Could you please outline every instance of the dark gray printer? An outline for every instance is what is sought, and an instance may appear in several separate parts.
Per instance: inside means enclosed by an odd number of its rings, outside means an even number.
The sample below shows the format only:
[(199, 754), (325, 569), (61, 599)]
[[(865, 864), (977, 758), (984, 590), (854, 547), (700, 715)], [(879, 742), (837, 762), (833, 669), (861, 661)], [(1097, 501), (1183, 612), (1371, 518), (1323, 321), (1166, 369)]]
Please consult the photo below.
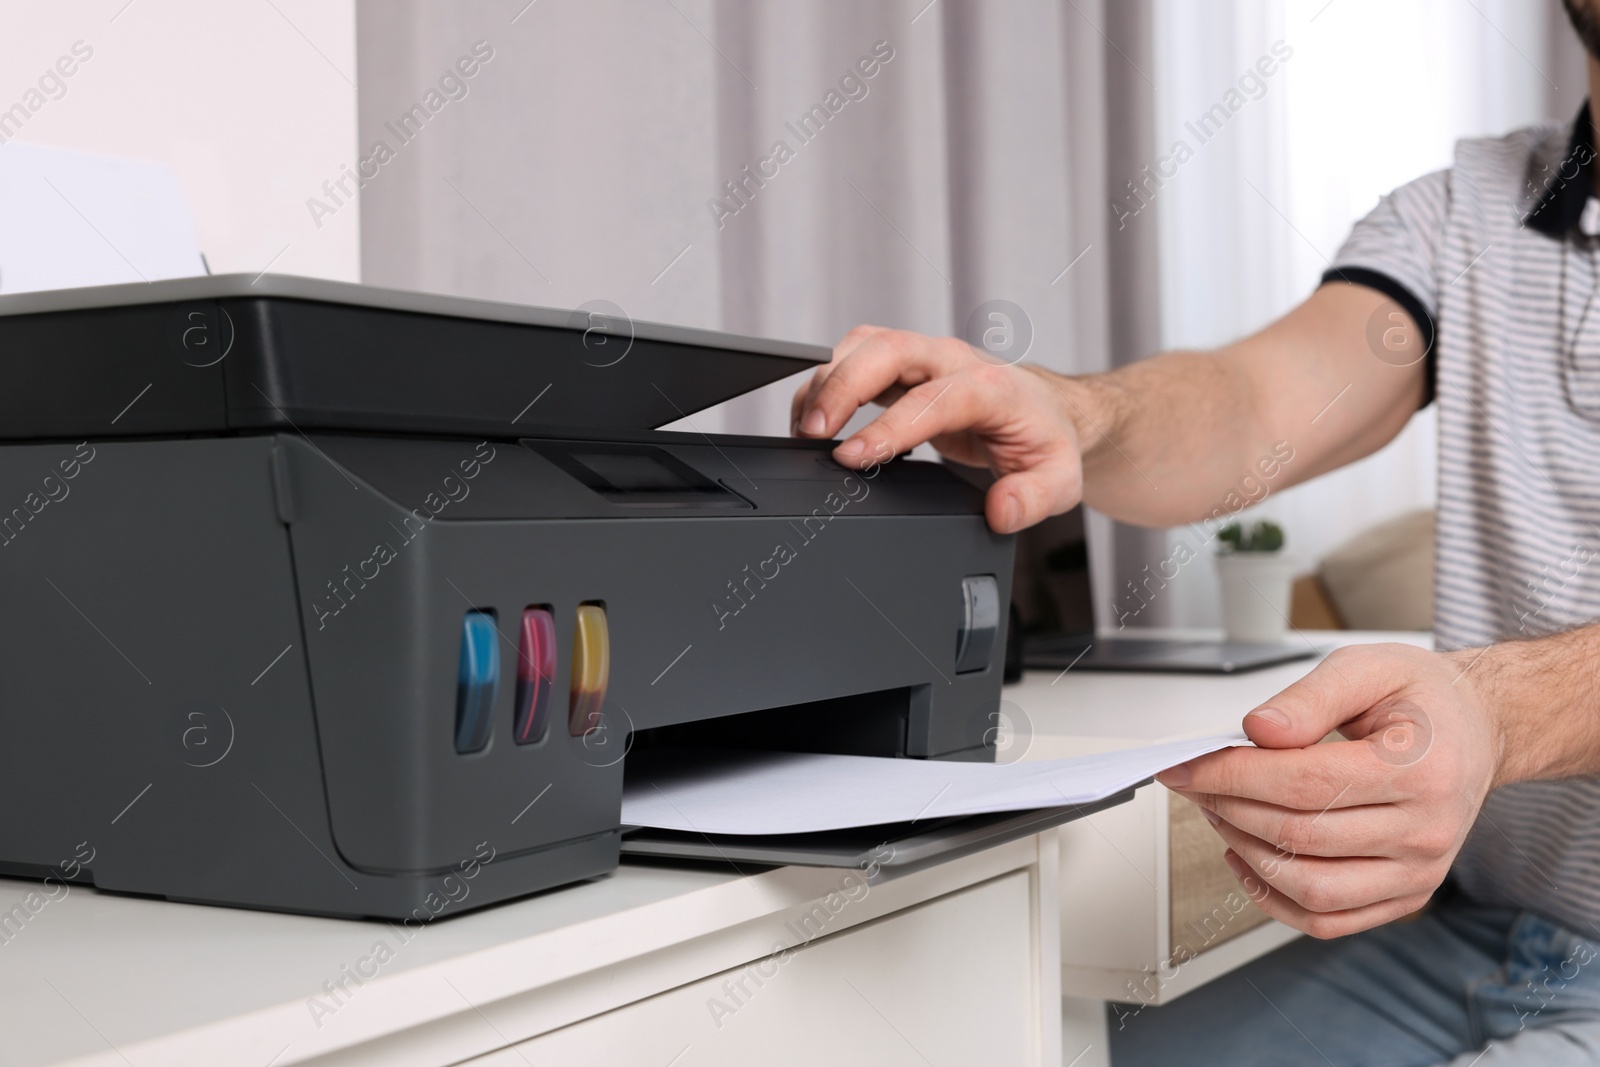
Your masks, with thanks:
[(651, 429), (827, 359), (825, 349), (572, 313), (268, 275), (216, 277), (0, 297), (0, 872), (175, 899), (343, 916), (430, 918), (608, 872), (619, 862), (619, 799), (629, 753), (666, 745), (731, 745), (982, 761), (997, 705), (1013, 545), (985, 527), (980, 492), (939, 465), (896, 459), (858, 474), (835, 466), (825, 443)]

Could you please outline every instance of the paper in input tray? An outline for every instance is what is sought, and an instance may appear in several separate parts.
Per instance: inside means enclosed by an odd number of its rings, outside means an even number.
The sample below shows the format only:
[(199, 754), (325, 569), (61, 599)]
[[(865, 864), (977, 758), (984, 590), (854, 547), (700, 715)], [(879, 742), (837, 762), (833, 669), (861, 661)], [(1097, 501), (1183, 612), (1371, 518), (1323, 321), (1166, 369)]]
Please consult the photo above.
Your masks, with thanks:
[(1062, 759), (1001, 765), (786, 752), (638, 752), (631, 755), (620, 820), (625, 825), (716, 835), (766, 835), (797, 834), (988, 813), (1082, 805), (1105, 799), (1169, 767), (1217, 749), (1249, 743), (1239, 732)]

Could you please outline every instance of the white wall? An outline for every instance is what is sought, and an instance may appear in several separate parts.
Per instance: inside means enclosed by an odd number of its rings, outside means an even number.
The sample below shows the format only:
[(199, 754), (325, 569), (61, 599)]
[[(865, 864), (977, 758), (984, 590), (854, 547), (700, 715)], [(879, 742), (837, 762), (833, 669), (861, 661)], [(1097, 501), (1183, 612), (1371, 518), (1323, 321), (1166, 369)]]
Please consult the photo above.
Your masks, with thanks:
[[(355, 0), (87, 0), (70, 4), (0, 0), (0, 112), (25, 99), (44, 74), (80, 40), (93, 54), (14, 134), (14, 141), (162, 161), (174, 168), (193, 212), (200, 246), (215, 273), (265, 270), (357, 281), (360, 271), (359, 212), (353, 207), (316, 226), (305, 202), (356, 157)], [(12, 203), (4, 211), (27, 210)]]

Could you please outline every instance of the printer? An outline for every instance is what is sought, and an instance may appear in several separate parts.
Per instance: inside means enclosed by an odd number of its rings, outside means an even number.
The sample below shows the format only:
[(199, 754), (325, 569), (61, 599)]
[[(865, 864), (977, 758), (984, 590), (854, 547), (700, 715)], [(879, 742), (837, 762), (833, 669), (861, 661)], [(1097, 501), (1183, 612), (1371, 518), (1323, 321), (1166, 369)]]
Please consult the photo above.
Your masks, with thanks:
[(631, 755), (654, 748), (773, 748), (929, 759), (992, 760), (1012, 566), (1012, 541), (986, 528), (981, 490), (943, 465), (890, 457), (860, 473), (833, 463), (829, 443), (654, 429), (827, 360), (827, 349), (570, 312), (273, 275), (225, 276), (0, 296), (0, 806), (0, 875), (198, 902), (327, 915), (424, 921), (606, 873), (619, 863), (619, 802)]

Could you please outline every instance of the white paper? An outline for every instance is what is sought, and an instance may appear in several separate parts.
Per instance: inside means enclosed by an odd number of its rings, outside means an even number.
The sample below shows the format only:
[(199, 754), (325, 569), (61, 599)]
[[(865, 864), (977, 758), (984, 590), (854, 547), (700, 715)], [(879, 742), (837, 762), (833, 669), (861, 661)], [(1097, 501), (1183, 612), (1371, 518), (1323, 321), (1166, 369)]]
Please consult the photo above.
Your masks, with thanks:
[(163, 163), (84, 153), (11, 141), (0, 148), (0, 293), (149, 281), (205, 274), (190, 212), (175, 172)]
[(801, 833), (983, 813), (1085, 804), (1108, 797), (1165, 769), (1216, 749), (1249, 743), (1240, 732), (1063, 759), (1002, 765), (799, 753), (742, 752), (709, 758), (698, 754), (692, 761), (645, 764), (642, 773), (631, 771), (622, 801), (622, 824), (710, 834), (764, 835)]

